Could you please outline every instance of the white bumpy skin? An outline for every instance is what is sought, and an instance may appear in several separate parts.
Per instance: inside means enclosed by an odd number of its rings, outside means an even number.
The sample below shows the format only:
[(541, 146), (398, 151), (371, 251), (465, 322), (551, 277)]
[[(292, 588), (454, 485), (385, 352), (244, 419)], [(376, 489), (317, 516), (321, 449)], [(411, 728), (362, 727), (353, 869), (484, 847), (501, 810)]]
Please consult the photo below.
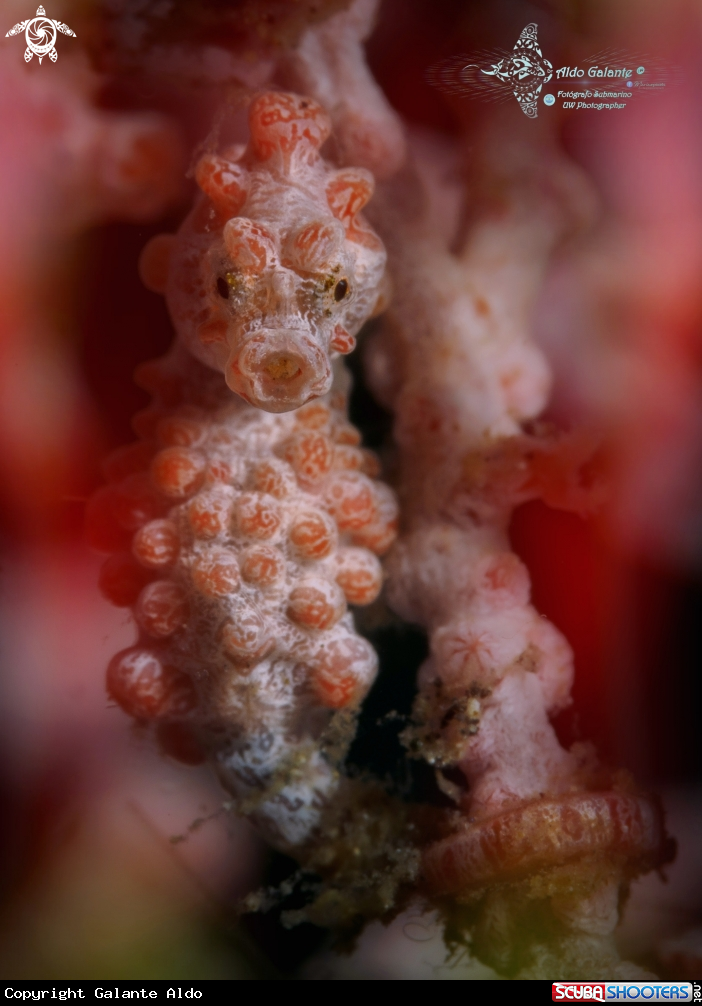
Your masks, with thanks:
[(330, 119), (315, 101), (287, 93), (267, 92), (254, 99), (249, 110), (250, 140), (248, 146), (203, 155), (194, 172), (202, 194), (176, 236), (163, 235), (153, 239), (142, 254), (142, 277), (149, 288), (164, 292), (180, 342), (201, 362), (224, 373), (228, 387), (249, 403), (268, 412), (287, 412), (329, 392), (332, 380), (331, 359), (354, 349), (357, 330), (381, 304), (386, 255), (381, 242), (358, 212), (373, 194), (373, 176), (363, 168), (332, 169), (318, 153), (330, 130)]
[(370, 605), (382, 587), (382, 571), (377, 557), (389, 548), (396, 534), (397, 508), (391, 490), (373, 478), (379, 467), (376, 457), (358, 446), (361, 437), (346, 417), (345, 375), (341, 366), (331, 395), (288, 414), (272, 415), (247, 405), (227, 390), (219, 374), (197, 362), (177, 344), (166, 357), (140, 366), (136, 379), (155, 396), (152, 406), (134, 418), (140, 440), (108, 457), (104, 467), (108, 482), (88, 503), (88, 538), (95, 549), (109, 554), (99, 578), (103, 594), (116, 605), (132, 608), (139, 635), (135, 645), (115, 655), (107, 671), (108, 692), (124, 711), (145, 725), (152, 724), (164, 752), (191, 763), (209, 757), (243, 813), (250, 815), (266, 837), (280, 848), (292, 849), (309, 840), (338, 785), (339, 775), (325, 754), (323, 736), (336, 709), (353, 715), (374, 680), (378, 658), (369, 643), (357, 634), (347, 605)]
[(161, 749), (184, 762), (212, 759), (226, 787), (271, 842), (290, 851), (309, 841), (338, 787), (339, 775), (326, 753), (325, 732), (336, 709), (352, 715), (374, 680), (378, 660), (371, 646), (356, 633), (347, 605), (370, 604), (382, 588), (382, 571), (377, 557), (390, 547), (397, 531), (397, 507), (391, 490), (374, 480), (380, 465), (346, 419), (347, 374), (333, 359), (354, 349), (357, 330), (381, 302), (386, 256), (381, 241), (358, 213), (373, 193), (373, 176), (363, 168), (331, 169), (318, 153), (331, 128), (327, 114), (314, 100), (287, 93), (260, 93), (249, 106), (249, 146), (201, 156), (194, 171), (201, 192), (177, 235), (157, 235), (143, 250), (139, 269), (148, 288), (165, 294), (178, 335), (167, 357), (140, 366), (136, 381), (155, 396), (151, 407), (134, 418), (140, 442), (117, 452), (104, 463), (108, 483), (88, 504), (88, 535), (95, 549), (109, 553), (99, 580), (104, 595), (115, 604), (132, 608), (139, 634), (138, 643), (114, 656), (107, 673), (108, 693), (131, 717), (154, 725)]

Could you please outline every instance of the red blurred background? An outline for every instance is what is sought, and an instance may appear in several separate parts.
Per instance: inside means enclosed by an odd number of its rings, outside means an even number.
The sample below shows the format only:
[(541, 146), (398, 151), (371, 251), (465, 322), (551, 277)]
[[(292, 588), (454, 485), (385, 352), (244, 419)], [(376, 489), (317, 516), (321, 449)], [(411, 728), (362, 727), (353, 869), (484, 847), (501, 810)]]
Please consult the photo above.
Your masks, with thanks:
[[(176, 228), (191, 196), (184, 174), (192, 148), (206, 136), (227, 83), (190, 90), (185, 84), (114, 67), (86, 88), (63, 39), (58, 64), (21, 67), (22, 42), (2, 39), (0, 213), (0, 453), (3, 561), (0, 600), (3, 681), (0, 687), (3, 819), (0, 966), (5, 977), (260, 977), (262, 952), (234, 926), (234, 902), (262, 878), (264, 854), (251, 830), (222, 809), (222, 795), (206, 771), (168, 764), (105, 698), (102, 679), (107, 658), (132, 639), (129, 621), (97, 595), (97, 563), (81, 540), (84, 500), (100, 482), (99, 461), (106, 451), (132, 439), (130, 418), (148, 399), (131, 381), (135, 364), (164, 352), (172, 337), (163, 299), (141, 287), (135, 268), (140, 250), (152, 234)], [(681, 69), (679, 84), (635, 101), (622, 115), (593, 111), (551, 114), (563, 148), (589, 173), (601, 201), (596, 224), (557, 252), (539, 300), (533, 327), (554, 368), (554, 397), (548, 418), (567, 428), (593, 423), (605, 436), (612, 490), (601, 511), (589, 520), (530, 502), (513, 515), (512, 542), (532, 573), (534, 604), (566, 634), (576, 654), (574, 704), (556, 724), (564, 742), (591, 738), (607, 761), (630, 768), (642, 783), (663, 791), (682, 850), (668, 889), (647, 880), (638, 895), (638, 921), (623, 932), (624, 949), (651, 957), (657, 941), (699, 920), (702, 868), (696, 849), (702, 752), (700, 668), (702, 592), (702, 409), (700, 351), (702, 292), (702, 14), (688, 0), (564, 0), (476, 2), (469, 0), (386, 0), (368, 48), (370, 67), (396, 109), (411, 124), (465, 143), (469, 158), (472, 133), (491, 107), (466, 96), (446, 96), (430, 84), (426, 70), (442, 59), (485, 48), (511, 48), (526, 22), (537, 21), (542, 49), (556, 67), (611, 46), (648, 54)], [(175, 127), (184, 152), (169, 162), (162, 200), (135, 220), (127, 207), (92, 208), (62, 158), (59, 124), (69, 113), (26, 91), (63, 72), (69, 93), (103, 114), (163, 113)], [(58, 2), (52, 12), (94, 40), (102, 8)], [(26, 5), (12, 0), (6, 19), (27, 17)]]

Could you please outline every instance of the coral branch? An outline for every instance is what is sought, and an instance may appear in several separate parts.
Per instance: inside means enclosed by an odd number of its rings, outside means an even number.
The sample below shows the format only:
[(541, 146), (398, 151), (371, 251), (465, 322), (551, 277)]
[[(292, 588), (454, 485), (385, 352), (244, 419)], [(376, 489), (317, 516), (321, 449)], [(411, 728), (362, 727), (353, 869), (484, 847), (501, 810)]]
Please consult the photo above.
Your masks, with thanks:
[(329, 111), (334, 127), (340, 163), (358, 165), (370, 169), (378, 179), (390, 178), (401, 166), (406, 156), (406, 143), (401, 123), (372, 76), (366, 63), (363, 42), (371, 32), (378, 6), (378, 0), (355, 0), (346, 11), (334, 15), (320, 25), (311, 28), (304, 34), (296, 48), (286, 55), (286, 63), (293, 85), (316, 99)]
[[(404, 619), (427, 626), (431, 655), (421, 670), (413, 723), (404, 735), (411, 752), (439, 768), (460, 768), (466, 783), (454, 796), (461, 810), (446, 836), (426, 849), (423, 863), (429, 891), (472, 899), (494, 885), (512, 883), (522, 899), (556, 906), (560, 897), (574, 904), (558, 917), (570, 933), (589, 933), (600, 905), (593, 891), (614, 890), (635, 873), (659, 863), (669, 854), (657, 806), (600, 770), (585, 749), (563, 750), (548, 719), (571, 702), (572, 655), (566, 640), (531, 606), (528, 571), (510, 549), (507, 531), (512, 508), (524, 498), (546, 494), (572, 504), (579, 494), (551, 484), (557, 469), (577, 475), (578, 464), (543, 460), (564, 450), (542, 436), (523, 436), (522, 424), (538, 415), (546, 403), (550, 378), (546, 362), (529, 337), (529, 314), (550, 250), (562, 236), (588, 218), (593, 199), (582, 177), (529, 122), (528, 129), (507, 113), (478, 141), (471, 190), (478, 211), (457, 253), (450, 252), (429, 211), (419, 174), (407, 169), (400, 181), (383, 186), (373, 206), (373, 219), (387, 245), (395, 295), (382, 328), (367, 348), (368, 373), (380, 396), (395, 412), (395, 436), (400, 448), (403, 531), (387, 562), (389, 602)], [(491, 964), (515, 968), (514, 959), (500, 962), (495, 939), (487, 938), (480, 951)], [(583, 883), (582, 860), (608, 863), (607, 871), (589, 870), (590, 882)], [(536, 875), (553, 878), (526, 894), (520, 886)], [(605, 929), (609, 933), (618, 919), (614, 910)]]

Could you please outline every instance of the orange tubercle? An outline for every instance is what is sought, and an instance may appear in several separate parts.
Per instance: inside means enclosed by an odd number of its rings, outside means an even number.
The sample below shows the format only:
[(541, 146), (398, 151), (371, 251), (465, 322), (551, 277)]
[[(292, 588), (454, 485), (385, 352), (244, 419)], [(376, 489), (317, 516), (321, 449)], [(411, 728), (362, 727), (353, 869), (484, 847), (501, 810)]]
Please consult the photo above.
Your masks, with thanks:
[(304, 430), (293, 435), (286, 443), (283, 450), (284, 456), (293, 468), (300, 484), (304, 488), (314, 488), (324, 479), (331, 469), (333, 458), (333, 447), (329, 438), (320, 432), (313, 430)]
[(331, 176), (326, 186), (327, 201), (333, 214), (348, 228), (351, 224), (359, 211), (369, 202), (374, 190), (374, 181), (371, 173), (362, 168), (345, 168), (338, 171)]
[(224, 240), (230, 259), (237, 268), (245, 273), (256, 274), (261, 273), (274, 258), (276, 254), (275, 240), (272, 234), (263, 225), (258, 224), (247, 218), (236, 217), (227, 222), (224, 229)]
[(374, 554), (366, 549), (350, 547), (339, 550), (337, 559), (338, 569), (336, 580), (343, 590), (347, 600), (351, 604), (362, 606), (372, 603), (377, 597), (380, 592), (383, 580), (382, 567)]
[(238, 498), (235, 509), (237, 524), (242, 533), (248, 536), (265, 540), (272, 538), (277, 534), (282, 522), (282, 515), (278, 503), (271, 497), (261, 493), (246, 493)]
[(205, 459), (201, 454), (191, 449), (180, 447), (169, 447), (159, 452), (152, 462), (151, 473), (155, 484), (165, 495), (174, 499), (184, 499), (196, 492), (204, 480), (205, 468)]
[(235, 492), (230, 487), (222, 485), (214, 487), (198, 494), (189, 503), (187, 509), (188, 520), (194, 535), (199, 538), (210, 539), (225, 532), (230, 525)]
[(330, 348), (335, 351), (343, 355), (347, 355), (355, 349), (356, 343), (356, 337), (352, 335), (341, 325), (337, 325), (334, 329), (330, 343)]
[(304, 559), (322, 559), (330, 553), (336, 544), (337, 536), (335, 524), (329, 516), (321, 511), (309, 509), (298, 513), (293, 520), (289, 533), (289, 539), (298, 555)]
[(239, 567), (236, 555), (232, 550), (221, 548), (210, 548), (200, 554), (192, 565), (191, 572), (194, 585), (205, 596), (215, 598), (226, 597), (236, 592), (240, 586), (240, 576)]
[(329, 708), (342, 708), (363, 695), (374, 677), (377, 665), (376, 655), (369, 643), (360, 637), (349, 636), (345, 638), (334, 640), (319, 651), (314, 660), (312, 667), (312, 683), (314, 690), (322, 704)]
[(203, 192), (208, 196), (223, 219), (228, 219), (237, 215), (246, 200), (248, 179), (246, 170), (226, 157), (211, 152), (202, 156), (198, 162), (195, 171), (196, 182)]
[(172, 520), (166, 519), (157, 519), (145, 525), (135, 534), (132, 545), (132, 550), (135, 557), (143, 566), (154, 569), (170, 565), (176, 560), (179, 550), (179, 539), (178, 528)]
[(345, 601), (343, 593), (337, 584), (318, 577), (301, 580), (291, 592), (289, 599), (288, 614), (292, 620), (306, 627), (321, 630), (330, 629), (341, 617), (345, 610)]
[(353, 530), (352, 537), (354, 544), (367, 548), (377, 555), (382, 555), (389, 549), (397, 536), (399, 521), (399, 510), (397, 500), (392, 490), (382, 482), (371, 482), (374, 501), (374, 513), (373, 518), (366, 526)]
[(255, 156), (261, 160), (267, 160), (277, 150), (288, 155), (285, 165), (289, 164), (289, 156), (299, 144), (304, 144), (316, 150), (320, 147), (331, 131), (331, 124), (328, 116), (321, 106), (311, 99), (288, 93), (270, 92), (261, 95), (252, 102), (249, 111), (249, 124), (251, 135), (251, 144)]
[(251, 485), (260, 492), (269, 494), (279, 499), (285, 498), (295, 486), (289, 465), (277, 459), (271, 459), (262, 462), (253, 469), (251, 476)]
[(352, 537), (354, 544), (366, 548), (378, 556), (384, 555), (390, 548), (396, 539), (398, 534), (397, 521), (388, 524), (372, 523), (361, 529), (353, 532)]
[(192, 681), (184, 674), (165, 665), (156, 652), (137, 646), (119, 652), (111, 659), (107, 672), (107, 693), (130, 715), (139, 719), (151, 719), (156, 717), (185, 715), (195, 709), (197, 698)]
[(200, 342), (206, 346), (218, 343), (226, 343), (227, 325), (223, 319), (215, 318), (200, 325), (197, 330), (197, 335)]
[(357, 531), (371, 522), (375, 514), (373, 491), (373, 485), (367, 477), (359, 472), (345, 471), (333, 474), (325, 488), (324, 497), (326, 505), (341, 530)]
[(172, 580), (158, 580), (149, 584), (142, 590), (135, 607), (135, 616), (138, 623), (151, 636), (166, 638), (187, 624), (189, 613), (188, 597), (183, 587)]
[(246, 582), (262, 587), (269, 586), (279, 580), (285, 572), (285, 561), (280, 551), (272, 545), (257, 545), (248, 549), (243, 556), (241, 570), (242, 576)]

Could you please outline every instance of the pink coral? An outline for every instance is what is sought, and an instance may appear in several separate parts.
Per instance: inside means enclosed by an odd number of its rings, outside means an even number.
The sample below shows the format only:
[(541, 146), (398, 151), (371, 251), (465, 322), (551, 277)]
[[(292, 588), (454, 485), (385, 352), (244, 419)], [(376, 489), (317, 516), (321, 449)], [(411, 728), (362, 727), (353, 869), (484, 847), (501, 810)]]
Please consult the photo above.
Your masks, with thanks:
[(284, 57), (284, 63), (296, 88), (313, 97), (328, 110), (333, 122), (339, 160), (343, 163), (359, 165), (372, 171), (377, 180), (393, 176), (403, 164), (406, 154), (406, 141), (401, 122), (368, 69), (363, 44), (373, 28), (379, 0), (355, 0), (348, 9), (333, 15), (321, 24), (308, 29), (296, 47)]
[[(388, 247), (389, 267), (396, 293), (384, 326), (367, 349), (368, 374), (383, 399), (395, 412), (395, 436), (401, 450), (402, 535), (387, 560), (389, 604), (405, 619), (427, 627), (431, 654), (421, 670), (413, 726), (404, 733), (409, 748), (435, 766), (441, 783), (461, 808), (447, 835), (424, 850), (424, 875), (430, 891), (467, 897), (497, 883), (518, 883), (536, 872), (570, 867), (547, 882), (539, 894), (512, 894), (512, 907), (499, 909), (516, 918), (520, 900), (554, 895), (553, 910), (571, 932), (591, 935), (595, 913), (602, 938), (617, 922), (614, 907), (603, 930), (602, 898), (615, 905), (619, 882), (669, 855), (657, 805), (603, 771), (579, 748), (565, 751), (548, 719), (570, 703), (573, 657), (565, 638), (531, 606), (528, 570), (511, 551), (507, 531), (512, 508), (525, 497), (547, 495), (564, 505), (583, 506), (582, 494), (553, 486), (578, 475), (572, 459), (553, 460), (559, 449), (544, 436), (525, 436), (521, 425), (544, 409), (550, 387), (546, 361), (529, 337), (529, 314), (548, 254), (561, 236), (587, 219), (593, 199), (583, 178), (537, 130), (510, 119), (503, 128), (498, 117), (479, 145), (482, 161), (474, 166), (473, 191), (500, 194), (483, 200), (458, 253), (452, 252), (429, 210), (420, 175), (431, 180), (431, 165), (381, 189), (372, 216)], [(512, 952), (493, 935), (485, 952), (491, 961)], [(442, 783), (441, 771), (460, 769), (465, 786)], [(578, 867), (598, 857), (607, 867)]]

